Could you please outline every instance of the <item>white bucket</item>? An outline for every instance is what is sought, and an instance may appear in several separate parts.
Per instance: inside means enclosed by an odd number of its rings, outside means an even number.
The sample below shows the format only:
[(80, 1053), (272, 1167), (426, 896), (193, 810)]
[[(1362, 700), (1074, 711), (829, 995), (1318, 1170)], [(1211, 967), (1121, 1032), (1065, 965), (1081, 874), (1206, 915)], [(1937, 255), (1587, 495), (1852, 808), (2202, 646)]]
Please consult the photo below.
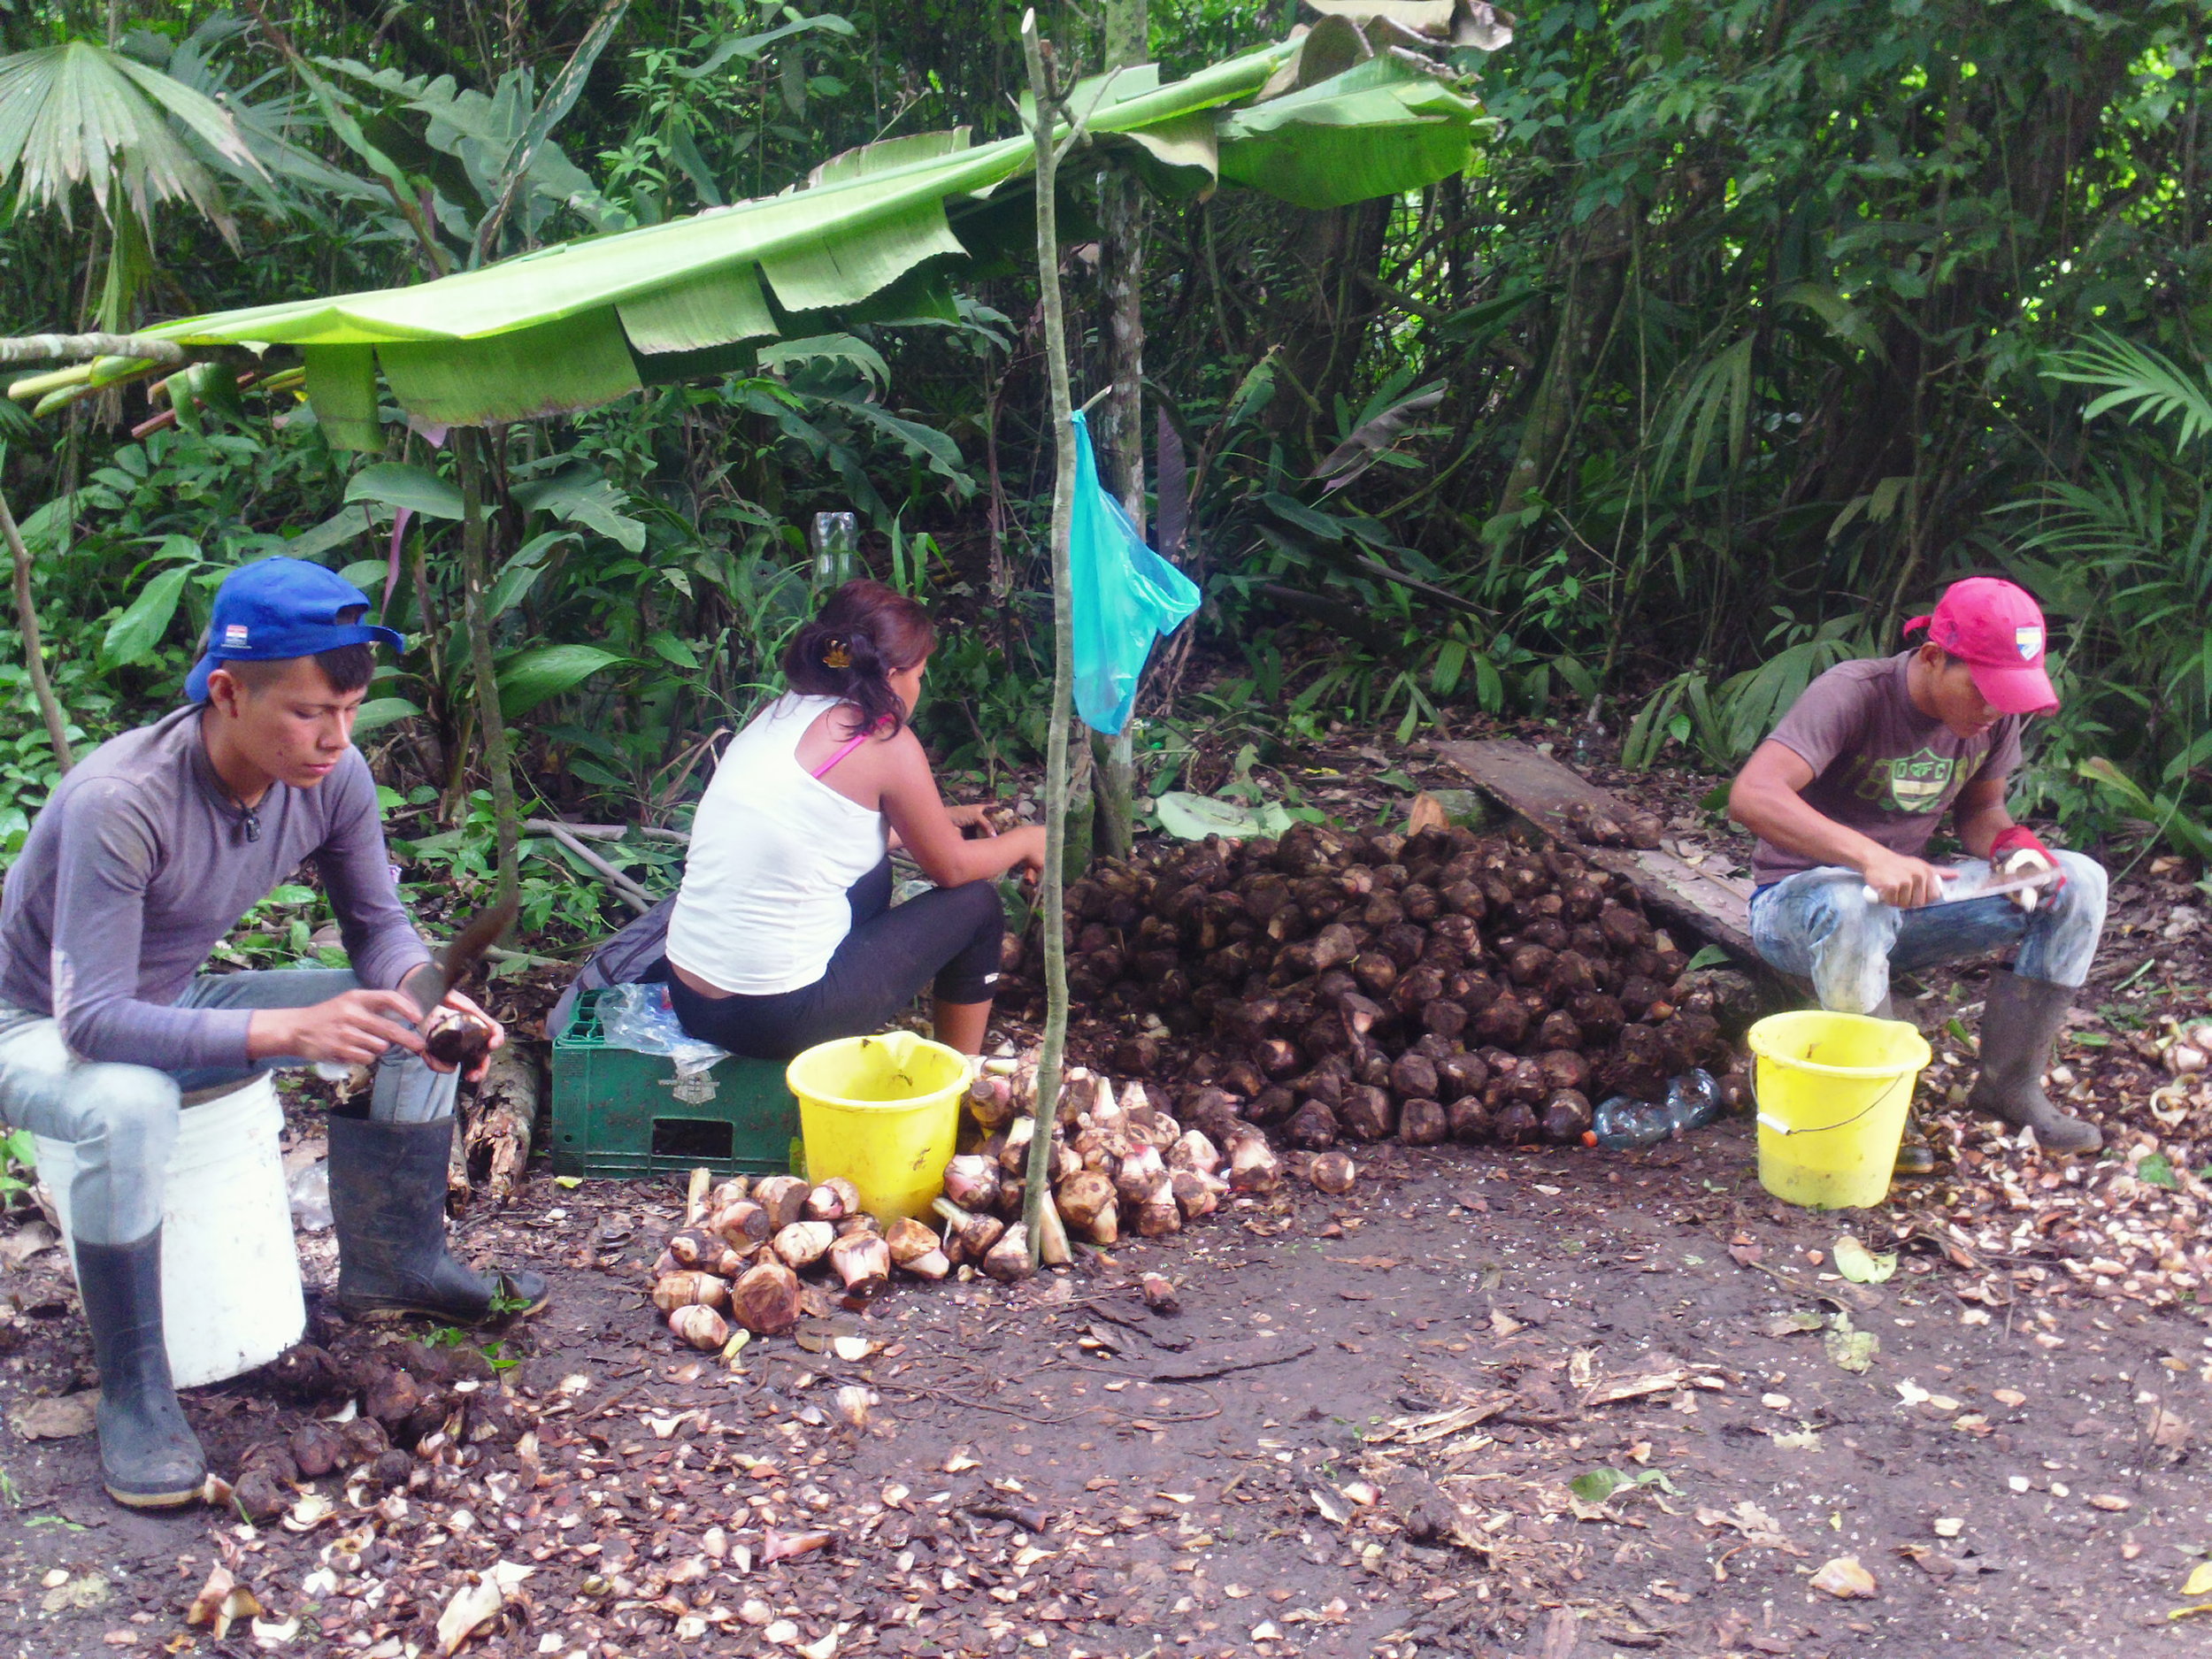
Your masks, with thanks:
[[(302, 1340), (306, 1315), (279, 1140), (284, 1118), (272, 1079), (265, 1073), (226, 1096), (184, 1110), (165, 1178), (162, 1242), (165, 1342), (174, 1384), (183, 1388), (228, 1379), (266, 1363)], [(37, 1169), (67, 1234), (75, 1161), (73, 1143), (36, 1140)]]

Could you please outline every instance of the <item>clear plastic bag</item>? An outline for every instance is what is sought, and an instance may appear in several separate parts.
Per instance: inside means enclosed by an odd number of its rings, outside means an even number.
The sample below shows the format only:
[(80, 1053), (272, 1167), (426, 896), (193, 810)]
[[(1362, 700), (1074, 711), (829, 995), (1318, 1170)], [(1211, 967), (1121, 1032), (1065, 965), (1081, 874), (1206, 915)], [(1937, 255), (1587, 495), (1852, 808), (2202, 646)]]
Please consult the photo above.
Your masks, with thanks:
[(616, 1047), (670, 1057), (680, 1079), (692, 1078), (704, 1072), (728, 1056), (729, 1052), (690, 1035), (682, 1027), (671, 1005), (665, 982), (617, 984), (600, 992), (596, 1006), (597, 1021), (607, 1041)]
[(1199, 606), (1201, 592), (1185, 574), (1147, 546), (1125, 510), (1100, 484), (1085, 416), (1074, 414), (1077, 460), (1071, 550), (1073, 623), (1074, 704), (1084, 722), (1110, 736), (1125, 727), (1155, 638), (1171, 633)]

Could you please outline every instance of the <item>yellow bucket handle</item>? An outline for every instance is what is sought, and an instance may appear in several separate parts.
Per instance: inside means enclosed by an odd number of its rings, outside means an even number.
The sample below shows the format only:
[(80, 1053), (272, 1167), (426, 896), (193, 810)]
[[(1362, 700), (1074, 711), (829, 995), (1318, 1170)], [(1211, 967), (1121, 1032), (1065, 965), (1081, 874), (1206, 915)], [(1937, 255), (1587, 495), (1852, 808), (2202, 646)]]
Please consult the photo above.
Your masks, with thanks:
[(1916, 1075), (1916, 1070), (1898, 1075), (1890, 1086), (1859, 1111), (1844, 1120), (1817, 1128), (1802, 1128), (1793, 1126), (1762, 1110), (1756, 1116), (1756, 1124), (1783, 1136), (1829, 1133), (1856, 1122), (1881, 1106), (1899, 1085), (1909, 1085)]

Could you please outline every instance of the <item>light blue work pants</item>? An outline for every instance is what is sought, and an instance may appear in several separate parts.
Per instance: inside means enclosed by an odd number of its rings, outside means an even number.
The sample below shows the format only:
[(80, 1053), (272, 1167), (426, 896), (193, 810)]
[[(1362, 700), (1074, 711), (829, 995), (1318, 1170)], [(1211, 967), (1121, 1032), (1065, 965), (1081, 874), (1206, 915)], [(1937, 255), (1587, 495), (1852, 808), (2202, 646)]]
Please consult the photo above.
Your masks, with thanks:
[(1985, 861), (1962, 862), (1943, 890), (1961, 902), (1903, 910), (1865, 897), (1862, 875), (1844, 867), (1821, 867), (1791, 876), (1755, 894), (1750, 910), (1751, 938), (1763, 960), (1779, 971), (1809, 979), (1823, 1009), (1861, 1015), (1873, 1011), (1889, 992), (1891, 973), (2017, 949), (2013, 971), (2021, 977), (2075, 987), (2085, 982), (2106, 915), (2108, 879), (2102, 865), (2076, 852), (2055, 853), (2067, 879), (2056, 894), (2039, 892), (2034, 910), (2024, 910), (2010, 895), (1975, 900), (1974, 893), (2001, 879)]
[[(163, 1215), (165, 1174), (178, 1131), (181, 1096), (227, 1090), (264, 1071), (308, 1065), (306, 1059), (277, 1056), (245, 1068), (197, 1068), (172, 1072), (138, 1064), (83, 1061), (69, 1053), (57, 1019), (0, 1003), (0, 1122), (75, 1146), (76, 1171), (70, 1192), (72, 1231), (80, 1241), (119, 1246), (145, 1237)], [(254, 1010), (311, 1006), (360, 987), (352, 973), (341, 970), (286, 970), (198, 975), (178, 1000), (176, 1007)], [(419, 1123), (452, 1114), (458, 1074), (434, 1071), (418, 1056), (395, 1046), (375, 1066), (369, 1115), (376, 1121)]]

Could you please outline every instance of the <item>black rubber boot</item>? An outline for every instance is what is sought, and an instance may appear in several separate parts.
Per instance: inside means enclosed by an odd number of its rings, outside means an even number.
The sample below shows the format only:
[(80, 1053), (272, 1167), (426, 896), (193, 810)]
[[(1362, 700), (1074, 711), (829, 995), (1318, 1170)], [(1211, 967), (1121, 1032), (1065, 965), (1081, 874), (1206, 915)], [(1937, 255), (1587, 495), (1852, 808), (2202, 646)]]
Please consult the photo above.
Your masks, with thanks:
[(329, 1193), (341, 1263), (334, 1304), (350, 1318), (378, 1319), (417, 1314), (462, 1325), (536, 1312), (550, 1299), (548, 1285), (540, 1275), (519, 1270), (479, 1273), (456, 1260), (446, 1249), (444, 1202), (454, 1118), (415, 1124), (387, 1123), (334, 1115), (328, 1120)]
[(195, 1501), (205, 1479), (205, 1464), (201, 1448), (180, 1408), (170, 1373), (164, 1338), (160, 1254), (160, 1227), (130, 1245), (109, 1246), (77, 1241), (74, 1253), (81, 1297), (92, 1334), (101, 1388), (96, 1414), (104, 1485), (116, 1502), (133, 1508), (171, 1508)]
[(2046, 1095), (2041, 1082), (2074, 991), (2072, 987), (2021, 977), (2001, 969), (1991, 973), (1980, 1028), (1980, 1068), (1978, 1081), (1967, 1101), (1969, 1108), (2035, 1131), (2039, 1147), (2051, 1152), (2094, 1152), (2102, 1146), (2101, 1134), (2095, 1125), (2061, 1111)]

